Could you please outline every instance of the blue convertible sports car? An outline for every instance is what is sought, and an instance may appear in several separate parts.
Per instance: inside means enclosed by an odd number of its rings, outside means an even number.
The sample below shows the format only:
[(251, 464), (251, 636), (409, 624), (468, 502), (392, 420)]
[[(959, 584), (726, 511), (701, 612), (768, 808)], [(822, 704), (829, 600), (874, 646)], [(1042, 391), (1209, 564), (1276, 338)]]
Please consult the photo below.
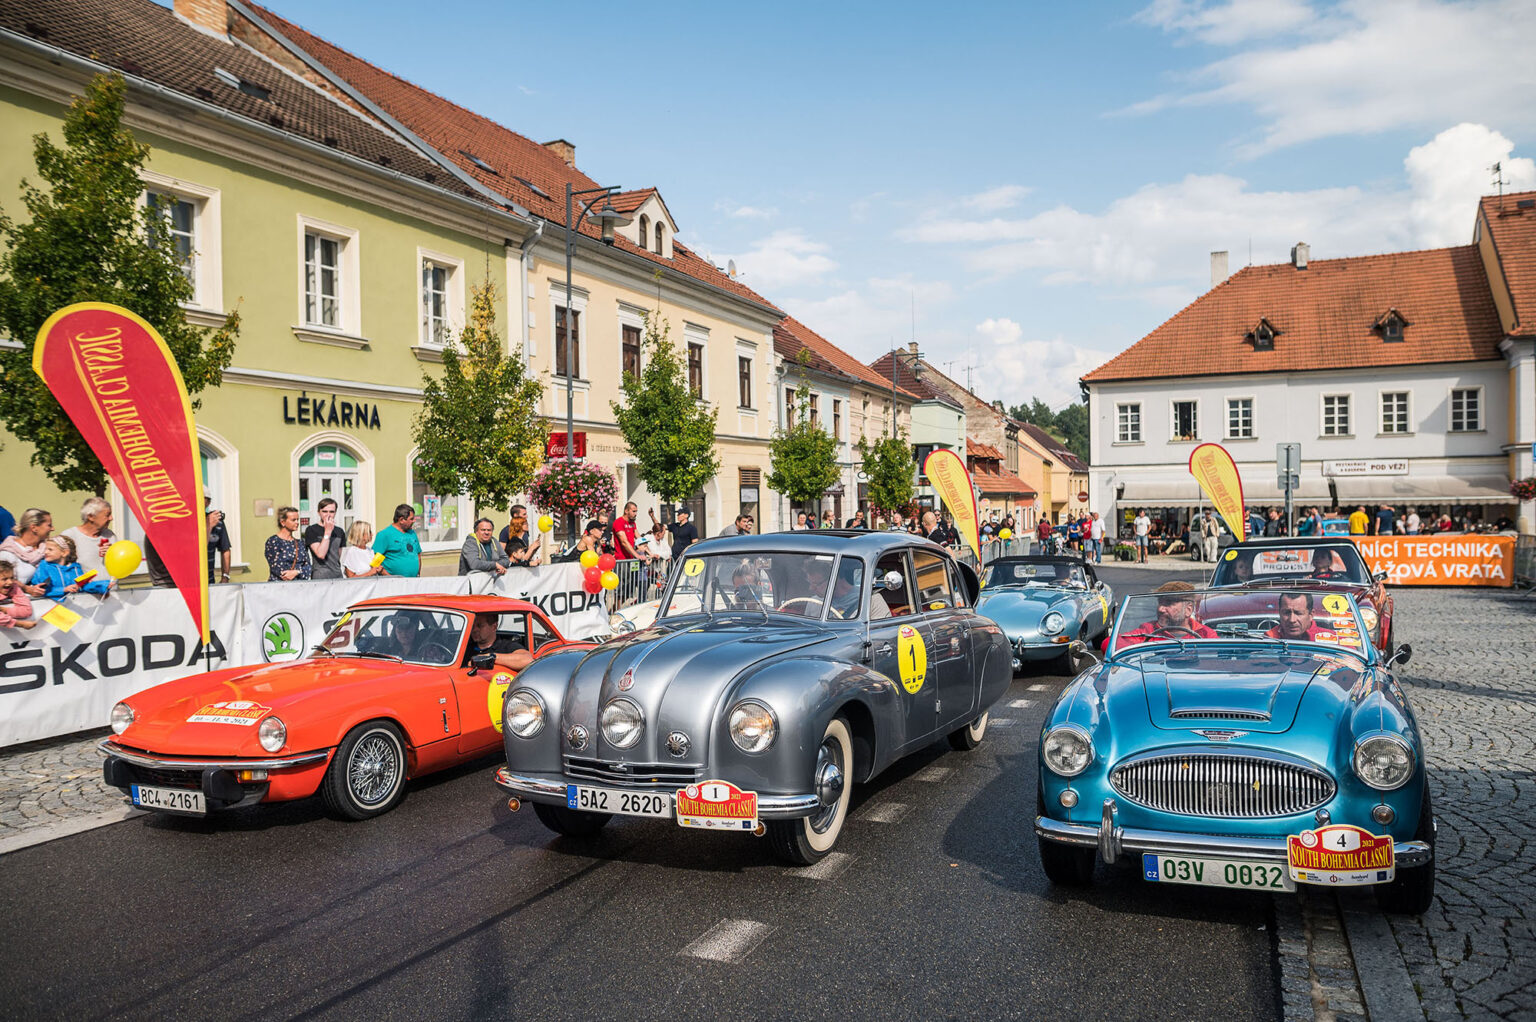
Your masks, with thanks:
[(1372, 885), (1383, 909), (1418, 914), (1428, 909), (1434, 889), (1434, 825), (1417, 722), (1393, 671), (1412, 654), (1406, 643), (1387, 659), (1375, 649), (1352, 595), (1287, 589), (1200, 591), (1176, 581), (1149, 595), (1125, 598), (1103, 663), (1083, 646), (1073, 651), (1092, 665), (1063, 690), (1042, 731), (1036, 828), (1044, 870), (1055, 884), (1090, 883), (1096, 861), (1131, 860), (1149, 881), (1291, 892), (1299, 882), (1331, 887)]
[(1024, 661), (1037, 661), (1066, 656), (1072, 640), (1089, 641), (1107, 632), (1113, 619), (1114, 593), (1110, 587), (1096, 576), (1093, 566), (1078, 558), (1063, 556), (1002, 557), (986, 565), (984, 587), (975, 609), (1001, 626), (1013, 650), (1013, 667), (1017, 671)]

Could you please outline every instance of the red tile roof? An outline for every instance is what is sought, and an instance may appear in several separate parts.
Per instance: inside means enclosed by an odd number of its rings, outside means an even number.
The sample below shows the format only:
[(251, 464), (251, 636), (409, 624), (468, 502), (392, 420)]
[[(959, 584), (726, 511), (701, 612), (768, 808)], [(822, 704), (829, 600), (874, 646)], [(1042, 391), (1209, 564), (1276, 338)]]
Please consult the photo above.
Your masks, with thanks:
[(653, 195), (658, 191), (655, 187), (638, 190), (616, 193), (611, 198), (611, 204), (616, 211), (623, 213), (629, 213), (638, 209)]
[(966, 452), (967, 458), (972, 458), (1001, 461), (1004, 457), (1003, 452), (994, 447), (975, 440), (968, 437), (966, 441)]
[[(597, 183), (545, 146), (386, 71), (310, 33), (262, 6), (249, 2), (248, 7), (277, 32), (487, 188), (516, 201), (537, 216), (557, 224), (565, 223), (564, 192), (567, 182), (578, 190), (598, 187)], [(614, 248), (672, 269), (772, 311), (778, 311), (771, 302), (723, 272), (674, 239), (671, 260), (616, 237)], [(600, 232), (598, 225), (583, 221), (579, 231), (596, 239)], [(487, 171), (466, 156), (471, 154), (493, 169)]]
[(1060, 441), (1042, 428), (1030, 423), (1012, 420), (1043, 449), (1072, 472), (1088, 472), (1088, 465), (1079, 458)]
[[(1497, 359), (1502, 333), (1482, 263), (1474, 246), (1313, 261), (1302, 271), (1288, 263), (1244, 268), (1205, 294), (1116, 357), (1082, 378), (1091, 382), (1271, 371), (1301, 371)], [(1371, 328), (1384, 309), (1395, 308), (1411, 323), (1400, 342), (1387, 342)], [(1257, 350), (1245, 336), (1264, 317), (1277, 329), (1272, 350)]]
[(892, 366), (894, 361), (896, 366), (894, 376), (895, 381), (900, 389), (910, 392), (925, 401), (936, 401), (957, 409), (964, 408), (959, 402), (934, 386), (921, 375), (914, 374), (911, 364), (907, 359), (895, 360), (890, 351), (874, 362), (869, 364), (870, 368), (888, 381), (893, 378)]
[(994, 469), (978, 466), (971, 470), (973, 481), (983, 495), (1021, 496), (1031, 498), (1038, 496), (1037, 491), (1011, 471), (1002, 468)]
[(1536, 192), (1506, 194), (1502, 197), (1486, 196), (1481, 200), (1480, 213), (1487, 224), (1503, 275), (1514, 304), (1515, 324), (1510, 333), (1516, 336), (1536, 336)]
[[(786, 316), (774, 329), (775, 351), (783, 357), (791, 361), (799, 360), (801, 351), (808, 352), (809, 364), (812, 368), (849, 378), (879, 390), (887, 391), (891, 390), (891, 380), (859, 361), (794, 318)], [(922, 398), (903, 387), (897, 386), (896, 391), (898, 396), (914, 401)]]

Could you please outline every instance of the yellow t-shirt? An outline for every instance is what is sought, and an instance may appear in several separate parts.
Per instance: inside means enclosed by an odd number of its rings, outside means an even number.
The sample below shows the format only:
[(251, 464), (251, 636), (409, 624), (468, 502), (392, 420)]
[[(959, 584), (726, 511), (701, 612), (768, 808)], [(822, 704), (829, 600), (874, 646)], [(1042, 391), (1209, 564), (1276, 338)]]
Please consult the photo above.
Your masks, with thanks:
[(1364, 513), (1358, 510), (1349, 516), (1349, 530), (1351, 535), (1363, 535), (1367, 533), (1368, 525), (1368, 516)]

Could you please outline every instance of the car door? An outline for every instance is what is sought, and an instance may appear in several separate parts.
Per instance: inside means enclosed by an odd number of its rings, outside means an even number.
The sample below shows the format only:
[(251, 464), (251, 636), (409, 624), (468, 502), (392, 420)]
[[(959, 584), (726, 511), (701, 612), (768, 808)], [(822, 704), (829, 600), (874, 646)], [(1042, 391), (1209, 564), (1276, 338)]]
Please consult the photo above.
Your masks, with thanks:
[[(459, 752), (469, 756), (499, 748), (502, 740), (501, 723), (503, 700), (514, 676), (512, 672), (496, 667), (486, 670), (458, 666), (452, 669), (460, 710), (461, 728), (458, 744)], [(498, 639), (513, 637), (526, 645), (530, 638), (528, 614), (503, 612), (498, 623)]]
[(1080, 620), (1083, 624), (1084, 634), (1090, 637), (1095, 636), (1107, 628), (1111, 610), (1108, 590), (1104, 583), (1098, 579), (1093, 568), (1085, 563), (1081, 567), (1087, 589), (1080, 595), (1079, 602), (1081, 609)]
[[(931, 627), (924, 616), (914, 613), (916, 598), (909, 552), (900, 550), (887, 552), (877, 563), (868, 597), (870, 605), (867, 635), (870, 662), (873, 669), (893, 682), (904, 711), (902, 752), (924, 742), (935, 732), (937, 722), (937, 697), (930, 660), (935, 641)], [(892, 572), (900, 576), (900, 584), (894, 589), (884, 589), (883, 580)]]
[(947, 731), (953, 723), (970, 721), (976, 700), (975, 686), (969, 666), (969, 622), (963, 608), (957, 608), (947, 557), (935, 550), (918, 548), (912, 551), (919, 618), (932, 631), (932, 642), (929, 648), (929, 667), (936, 690), (935, 711), (935, 727)]

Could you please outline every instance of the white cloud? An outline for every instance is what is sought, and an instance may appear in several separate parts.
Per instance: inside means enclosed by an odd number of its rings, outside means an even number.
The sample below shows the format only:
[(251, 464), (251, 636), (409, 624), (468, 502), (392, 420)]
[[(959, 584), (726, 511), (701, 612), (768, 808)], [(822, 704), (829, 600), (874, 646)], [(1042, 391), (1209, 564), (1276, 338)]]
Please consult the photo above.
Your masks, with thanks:
[(1266, 38), (1302, 29), (1315, 23), (1316, 15), (1308, 5), (1300, 0), (1230, 0), (1224, 3), (1208, 3), (1201, 0), (1155, 0), (1152, 4), (1138, 13), (1134, 20), (1160, 28), (1165, 31), (1191, 34), (1202, 42), (1217, 45), (1230, 45), (1258, 38)]
[(983, 397), (999, 396), (1010, 406), (1037, 397), (1056, 410), (1080, 399), (1079, 378), (1108, 360), (1114, 353), (1081, 347), (1059, 336), (1049, 339), (1024, 339), (1021, 325), (1009, 318), (988, 318), (975, 327), (977, 363), (984, 369), (985, 391), (977, 388)]
[(799, 230), (779, 230), (755, 242), (749, 250), (734, 256), (742, 273), (749, 276), (746, 282), (754, 289), (764, 294), (774, 288), (813, 281), (832, 272), (839, 265), (827, 254), (829, 246), (813, 240)]
[(756, 207), (749, 205), (739, 205), (728, 202), (722, 201), (715, 204), (716, 211), (721, 212), (732, 218), (739, 219), (758, 219), (767, 220), (776, 217), (780, 211), (775, 207)]
[(1469, 244), (1478, 197), (1494, 190), (1490, 165), (1500, 162), (1506, 191), (1524, 190), (1536, 187), (1536, 162), (1529, 158), (1512, 158), (1514, 143), (1500, 133), (1480, 124), (1464, 123), (1439, 133), (1433, 140), (1411, 150), (1404, 162), (1413, 197), (1408, 210), (1417, 243), (1429, 247)]
[[(1191, 77), (1192, 90), (1163, 96), (1132, 106), (1129, 112), (1145, 112), (1177, 105), (1236, 104), (1252, 108), (1263, 122), (1257, 137), (1239, 146), (1239, 154), (1252, 158), (1288, 145), (1335, 136), (1370, 134), (1405, 128), (1429, 129), (1464, 121), (1492, 121), (1516, 130), (1536, 126), (1536, 106), (1528, 100), (1536, 86), (1536, 62), (1530, 59), (1529, 39), (1536, 33), (1536, 5), (1526, 0), (1407, 0), (1390, 4), (1351, 0), (1326, 17), (1297, 25), (1308, 37), (1293, 44), (1248, 49), (1204, 66)], [(1141, 20), (1209, 42), (1237, 42), (1259, 37), (1257, 5), (1203, 6), (1155, 3)], [(1293, 3), (1277, 7), (1293, 19), (1301, 14)]]
[(961, 204), (980, 213), (993, 213), (1016, 206), (1023, 197), (1029, 193), (1030, 189), (1019, 185), (1004, 185), (965, 197), (961, 200)]

